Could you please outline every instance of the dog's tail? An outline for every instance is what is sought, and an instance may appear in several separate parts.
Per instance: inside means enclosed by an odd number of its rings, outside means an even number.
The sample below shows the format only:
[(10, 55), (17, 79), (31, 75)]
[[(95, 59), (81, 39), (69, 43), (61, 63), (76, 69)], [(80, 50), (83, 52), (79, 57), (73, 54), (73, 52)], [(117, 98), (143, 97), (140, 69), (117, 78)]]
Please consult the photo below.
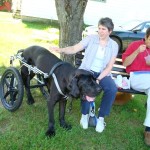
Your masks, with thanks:
[[(24, 49), (20, 49), (22, 50), (18, 50), (17, 54), (21, 56), (22, 57), (22, 61), (26, 62), (27, 64), (27, 62), (24, 57), (23, 55)], [(20, 63), (21, 65), (21, 60)]]
[(17, 54), (22, 53), (23, 53), (24, 49), (20, 49), (22, 50), (18, 50)]
[(18, 50), (17, 55), (20, 55), (22, 58), (23, 56), (24, 49), (20, 49), (22, 50)]

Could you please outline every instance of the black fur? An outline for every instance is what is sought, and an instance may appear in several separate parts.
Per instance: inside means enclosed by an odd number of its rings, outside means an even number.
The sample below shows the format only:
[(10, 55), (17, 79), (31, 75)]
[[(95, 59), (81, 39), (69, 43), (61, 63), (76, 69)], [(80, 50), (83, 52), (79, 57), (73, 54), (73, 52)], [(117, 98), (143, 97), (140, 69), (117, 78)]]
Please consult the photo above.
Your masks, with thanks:
[[(55, 74), (57, 78), (61, 91), (65, 94), (77, 98), (81, 97), (83, 100), (87, 94), (89, 96), (91, 97), (95, 97), (100, 92), (101, 88), (97, 85), (95, 80), (92, 76), (90, 72), (84, 70), (78, 69), (77, 69), (70, 64), (68, 63), (64, 63), (64, 64), (57, 67), (54, 71)], [(52, 77), (48, 77), (45, 81), (48, 88), (50, 92), (50, 96), (47, 102), (48, 108), (49, 121), (48, 130), (47, 129), (46, 135), (51, 136), (55, 135), (54, 120), (54, 107), (57, 102), (59, 102), (59, 117), (60, 125), (64, 128), (69, 129), (72, 127), (66, 123), (65, 120), (65, 115), (66, 101), (64, 98), (64, 96), (59, 93), (56, 87)], [(53, 66), (57, 63), (63, 60), (61, 60), (44, 48), (39, 46), (31, 46), (23, 51), (22, 55), (28, 64), (35, 66), (39, 69), (45, 73), (49, 73)], [(27, 100), (28, 104), (33, 104), (34, 100), (31, 94), (30, 89), (30, 81), (33, 77), (35, 74), (34, 75), (32, 71), (29, 75), (28, 68), (24, 66), (22, 66), (21, 71), (21, 73), (23, 81), (27, 95)]]

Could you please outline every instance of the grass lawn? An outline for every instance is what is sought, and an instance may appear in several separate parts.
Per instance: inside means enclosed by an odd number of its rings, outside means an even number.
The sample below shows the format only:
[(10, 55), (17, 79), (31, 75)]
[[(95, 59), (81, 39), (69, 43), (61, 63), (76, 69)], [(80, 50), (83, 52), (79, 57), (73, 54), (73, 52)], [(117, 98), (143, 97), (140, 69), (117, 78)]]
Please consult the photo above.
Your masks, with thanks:
[[(93, 127), (86, 130), (84, 130), (80, 127), (79, 122), (81, 114), (80, 113), (80, 100), (75, 100), (73, 103), (73, 107), (71, 112), (66, 112), (66, 120), (72, 124), (72, 128), (70, 131), (66, 131), (59, 126), (58, 117), (58, 106), (56, 106), (55, 111), (55, 116), (56, 136), (52, 138), (48, 138), (45, 136), (45, 132), (48, 126), (48, 116), (46, 103), (45, 99), (38, 89), (33, 89), (32, 92), (35, 99), (36, 103), (32, 106), (27, 105), (26, 100), (26, 95), (24, 94), (23, 102), (20, 108), (16, 111), (12, 113), (3, 108), (3, 107), (0, 101), (0, 149), (3, 150), (148, 150), (148, 147), (144, 145), (143, 136), (144, 128), (143, 123), (145, 116), (146, 110), (144, 106), (146, 100), (146, 96), (140, 95), (135, 95), (133, 99), (126, 104), (122, 106), (113, 105), (110, 115), (105, 119), (107, 125), (105, 130), (102, 134), (97, 133)], [(51, 44), (58, 45), (58, 38), (59, 32), (57, 24), (30, 23), (24, 22), (24, 23), (19, 20), (12, 19), (12, 13), (0, 12), (0, 75), (2, 75), (5, 70), (9, 65), (10, 56), (15, 54), (20, 49), (25, 48), (32, 45), (38, 45), (42, 46), (47, 47)], [(100, 102), (101, 94), (96, 100), (96, 111)], [(18, 62), (15, 66), (18, 67)]]

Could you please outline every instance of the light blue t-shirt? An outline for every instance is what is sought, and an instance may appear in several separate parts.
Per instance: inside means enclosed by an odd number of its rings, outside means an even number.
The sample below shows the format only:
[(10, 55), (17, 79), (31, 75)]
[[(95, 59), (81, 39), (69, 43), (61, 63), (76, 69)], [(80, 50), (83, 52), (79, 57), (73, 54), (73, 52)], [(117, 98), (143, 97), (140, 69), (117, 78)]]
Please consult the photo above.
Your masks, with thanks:
[(99, 45), (96, 55), (91, 67), (91, 70), (95, 72), (101, 72), (103, 68), (104, 56), (105, 52), (105, 48), (104, 48)]
[[(81, 64), (79, 68), (79, 69), (83, 69), (89, 71), (91, 70), (92, 63), (93, 63), (97, 53), (99, 45), (100, 45), (99, 40), (99, 35), (90, 35), (86, 37), (81, 41), (80, 42), (83, 46), (83, 47), (85, 50), (85, 54)], [(104, 60), (102, 66), (102, 72), (106, 67), (107, 65), (110, 61), (112, 57), (116, 57), (118, 53), (118, 45), (115, 41), (110, 38), (109, 38), (108, 42), (105, 48)]]

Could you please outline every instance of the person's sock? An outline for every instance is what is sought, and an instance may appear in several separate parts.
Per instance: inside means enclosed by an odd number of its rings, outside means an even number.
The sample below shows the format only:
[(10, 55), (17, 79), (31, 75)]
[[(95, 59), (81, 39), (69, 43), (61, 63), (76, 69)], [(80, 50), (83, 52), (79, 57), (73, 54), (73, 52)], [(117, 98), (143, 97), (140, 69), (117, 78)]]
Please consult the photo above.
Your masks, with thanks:
[(145, 131), (146, 131), (150, 132), (150, 127), (147, 127), (146, 125)]
[(100, 120), (104, 121), (104, 117), (99, 117)]

